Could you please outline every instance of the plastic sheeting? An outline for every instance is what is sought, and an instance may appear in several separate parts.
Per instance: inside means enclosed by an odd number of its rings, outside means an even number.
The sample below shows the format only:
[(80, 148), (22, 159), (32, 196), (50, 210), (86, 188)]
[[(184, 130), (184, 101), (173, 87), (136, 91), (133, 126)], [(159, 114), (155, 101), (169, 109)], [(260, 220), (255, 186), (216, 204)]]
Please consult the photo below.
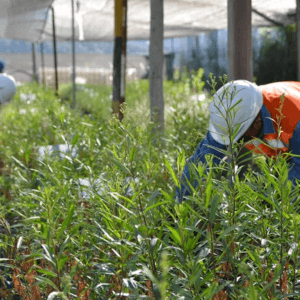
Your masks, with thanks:
[[(164, 0), (164, 38), (190, 36), (227, 27), (227, 0)], [(1, 0), (0, 9), (0, 37), (6, 38), (19, 39), (36, 42), (44, 40), (52, 40), (51, 11), (46, 18), (48, 8), (53, 0)], [(114, 37), (114, 0), (74, 0), (76, 4), (75, 26), (76, 40), (97, 41), (112, 41)], [(136, 40), (141, 39), (149, 39), (150, 29), (150, 0), (128, 0), (128, 39)], [(252, 7), (272, 19), (285, 25), (295, 22), (296, 0), (252, 0)], [(56, 24), (56, 31), (58, 40), (71, 40), (71, 0), (54, 0), (53, 5), (55, 10)], [(255, 13), (252, 13), (252, 25), (256, 27), (269, 26), (275, 26), (271, 22)]]
[(23, 40), (35, 42), (41, 39), (41, 34), (44, 29), (44, 27), (47, 22), (48, 8), (54, 0), (0, 0), (0, 38), (6, 38)]

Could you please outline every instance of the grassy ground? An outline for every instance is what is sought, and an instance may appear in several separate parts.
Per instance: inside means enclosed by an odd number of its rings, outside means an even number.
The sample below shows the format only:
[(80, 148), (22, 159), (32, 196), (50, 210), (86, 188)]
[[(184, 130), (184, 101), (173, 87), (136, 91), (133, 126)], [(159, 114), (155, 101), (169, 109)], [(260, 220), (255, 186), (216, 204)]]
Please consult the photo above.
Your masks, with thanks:
[[(30, 84), (21, 86), (12, 102), (2, 107), (0, 123), (1, 191), (0, 206), (0, 246), (1, 250), (0, 299), (37, 299), (279, 299), (284, 298), (295, 299), (299, 298), (299, 246), (300, 218), (298, 212), (297, 189), (293, 190), (287, 179), (288, 166), (282, 158), (267, 163), (263, 160), (258, 161), (261, 173), (250, 172), (243, 181), (236, 180), (233, 184), (214, 175), (214, 170), (204, 175), (202, 165), (196, 170), (206, 178), (206, 185), (200, 185), (183, 204), (176, 203), (174, 195), (186, 158), (192, 154), (206, 132), (208, 123), (207, 102), (192, 101), (191, 95), (204, 89), (200, 72), (190, 79), (186, 76), (176, 83), (165, 81), (166, 127), (164, 137), (154, 130), (149, 118), (148, 81), (140, 81), (129, 83), (126, 93), (125, 119), (122, 123), (111, 117), (111, 88), (104, 86), (81, 86), (77, 91), (78, 103), (76, 110), (70, 109), (71, 87), (66, 85), (60, 88), (61, 99), (57, 99), (52, 91)], [(39, 146), (66, 144), (77, 152), (77, 156), (67, 153), (62, 160), (57, 156), (39, 157)], [(81, 183), (83, 178), (91, 181), (91, 188), (87, 190)]]

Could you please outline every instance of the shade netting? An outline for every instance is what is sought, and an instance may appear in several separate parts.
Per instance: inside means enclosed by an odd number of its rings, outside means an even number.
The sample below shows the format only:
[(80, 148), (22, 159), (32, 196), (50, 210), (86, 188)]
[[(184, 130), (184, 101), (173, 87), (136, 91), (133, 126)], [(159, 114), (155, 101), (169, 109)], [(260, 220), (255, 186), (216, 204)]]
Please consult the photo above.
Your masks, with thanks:
[[(52, 17), (49, 7), (52, 3), (55, 10), (56, 29), (58, 40), (71, 40), (72, 35), (71, 20), (71, 0), (1, 0), (0, 8), (0, 38), (18, 39), (35, 42), (43, 41), (52, 39)], [(191, 36), (227, 27), (227, 0), (164, 0), (164, 38)], [(96, 41), (112, 41), (114, 37), (114, 0), (75, 0), (75, 31), (77, 40)], [(150, 39), (150, 0), (128, 0), (128, 40)], [(296, 14), (296, 0), (252, 0), (252, 7), (274, 21), (286, 25), (295, 22)], [(274, 26), (272, 22), (256, 13), (252, 13), (252, 23), (253, 27)]]

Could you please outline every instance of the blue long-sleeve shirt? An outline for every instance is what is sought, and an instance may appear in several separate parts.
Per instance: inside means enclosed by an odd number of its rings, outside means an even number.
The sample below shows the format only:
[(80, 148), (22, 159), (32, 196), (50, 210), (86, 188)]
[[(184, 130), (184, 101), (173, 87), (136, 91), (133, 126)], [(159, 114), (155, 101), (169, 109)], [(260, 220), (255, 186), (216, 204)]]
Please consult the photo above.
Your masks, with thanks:
[[(216, 149), (224, 150), (226, 146), (221, 144), (214, 140), (209, 132), (207, 132), (206, 138), (198, 145), (195, 152), (193, 156), (191, 156), (184, 168), (183, 173), (181, 177), (181, 188), (176, 187), (176, 197), (180, 202), (183, 197), (187, 196), (190, 194), (188, 181), (190, 181), (191, 177), (190, 170), (191, 164), (195, 164), (196, 166), (200, 163), (205, 165), (207, 162), (205, 156), (209, 154), (213, 156), (213, 163), (218, 165), (224, 156), (224, 154)], [(263, 129), (262, 136), (267, 135), (265, 134), (275, 133), (275, 129), (271, 120), (271, 115), (264, 104), (261, 109), (262, 118), (263, 122)], [(293, 154), (300, 155), (300, 120), (296, 127), (290, 140), (290, 144), (289, 151)], [(295, 183), (295, 179), (300, 180), (300, 157), (292, 157), (291, 162), (291, 167), (289, 171), (289, 179)], [(194, 183), (190, 182), (192, 186), (196, 187), (198, 180), (194, 180)]]

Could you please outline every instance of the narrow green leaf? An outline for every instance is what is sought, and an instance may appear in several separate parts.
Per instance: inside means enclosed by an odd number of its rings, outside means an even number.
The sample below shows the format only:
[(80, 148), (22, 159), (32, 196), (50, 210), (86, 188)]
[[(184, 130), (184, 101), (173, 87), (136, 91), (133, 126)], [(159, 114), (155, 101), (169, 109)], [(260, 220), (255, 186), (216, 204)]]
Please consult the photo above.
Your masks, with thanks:
[(50, 252), (47, 245), (46, 244), (42, 244), (42, 246), (44, 249), (46, 253), (47, 254), (42, 256), (51, 263), (53, 264), (51, 265), (55, 265), (54, 259), (52, 254)]
[(171, 196), (173, 195), (170, 195), (164, 191), (163, 190), (159, 191), (163, 194), (164, 198), (165, 198), (169, 201), (171, 202), (175, 202), (174, 197)]
[(25, 169), (26, 169), (26, 166), (19, 160), (13, 156), (10, 157), (20, 166)]
[(76, 133), (71, 143), (73, 147), (74, 146), (77, 144), (77, 143), (79, 139), (79, 135), (80, 134)]
[(126, 140), (127, 146), (130, 150), (131, 146), (131, 142), (130, 138), (128, 134), (126, 134)]
[(229, 233), (234, 230), (239, 228), (239, 225), (233, 225), (227, 228), (227, 229), (223, 231), (221, 235), (217, 238), (216, 242), (217, 242)]
[(58, 240), (64, 230), (70, 223), (74, 213), (75, 208), (73, 203), (72, 203), (69, 209), (69, 212), (67, 217), (62, 224), (62, 225), (56, 237), (57, 241)]
[(154, 192), (152, 194), (148, 199), (147, 205), (146, 206), (147, 208), (151, 206), (155, 203), (156, 198), (160, 193), (160, 189), (159, 189)]
[(81, 122), (81, 124), (89, 127), (93, 127), (93, 124), (90, 124), (85, 122)]
[(57, 274), (56, 274), (50, 270), (46, 269), (37, 269), (38, 273), (41, 273), (51, 277), (56, 278), (57, 276)]
[(177, 187), (178, 185), (179, 187), (179, 181), (172, 168), (168, 160), (166, 158), (165, 160), (165, 164), (174, 181)]
[(182, 243), (181, 238), (177, 231), (173, 228), (169, 226), (167, 226), (171, 233), (171, 236), (173, 239), (175, 241), (179, 244), (181, 245)]
[(212, 200), (211, 203), (209, 218), (210, 223), (212, 224), (215, 219), (216, 213), (218, 207), (219, 201), (219, 195), (215, 195)]
[(22, 235), (18, 240), (17, 245), (17, 249), (19, 249), (21, 247), (23, 238)]
[(69, 259), (69, 257), (65, 255), (58, 260), (58, 270), (61, 270), (62, 268)]
[(111, 160), (120, 170), (129, 175), (131, 175), (131, 173), (129, 169), (120, 162), (120, 161), (115, 158), (112, 157), (110, 158)]
[(213, 187), (211, 180), (208, 180), (206, 184), (205, 195), (205, 207), (208, 208), (210, 201), (211, 196)]
[(45, 277), (42, 277), (38, 276), (37, 275), (36, 280), (48, 285), (49, 285), (56, 290), (59, 288), (49, 279)]
[(135, 156), (135, 147), (132, 147), (130, 151), (129, 157), (129, 161), (132, 162)]
[(68, 244), (70, 238), (68, 235), (64, 242), (60, 247), (59, 250), (58, 257), (60, 257), (60, 256)]
[(144, 211), (144, 213), (145, 213), (150, 210), (154, 208), (162, 205), (169, 202), (170, 201), (162, 201), (157, 203), (153, 205), (151, 205), (151, 206), (146, 208)]
[(261, 268), (261, 260), (257, 253), (254, 251), (252, 252), (248, 249), (246, 249), (247, 252), (249, 256), (253, 261), (260, 270)]

